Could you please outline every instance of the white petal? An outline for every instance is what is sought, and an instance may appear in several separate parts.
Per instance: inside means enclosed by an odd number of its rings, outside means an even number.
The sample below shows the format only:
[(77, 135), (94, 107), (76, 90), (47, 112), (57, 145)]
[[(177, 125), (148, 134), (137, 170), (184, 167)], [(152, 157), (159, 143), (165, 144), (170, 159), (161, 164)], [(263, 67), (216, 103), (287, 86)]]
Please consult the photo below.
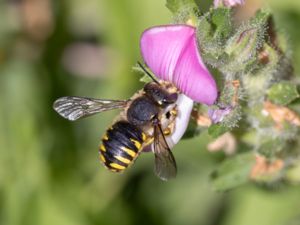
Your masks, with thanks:
[(180, 94), (176, 103), (178, 108), (178, 114), (176, 118), (175, 127), (176, 125), (175, 130), (172, 135), (166, 138), (170, 148), (171, 148), (180, 141), (186, 130), (189, 123), (190, 117), (193, 107), (193, 100), (183, 94)]

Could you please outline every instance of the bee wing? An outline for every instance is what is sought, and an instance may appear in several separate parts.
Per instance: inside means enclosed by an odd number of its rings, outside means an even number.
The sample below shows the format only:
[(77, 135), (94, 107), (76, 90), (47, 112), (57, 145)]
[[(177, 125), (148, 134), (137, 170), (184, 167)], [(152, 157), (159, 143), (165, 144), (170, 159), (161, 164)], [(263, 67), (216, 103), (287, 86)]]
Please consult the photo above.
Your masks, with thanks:
[(161, 179), (165, 181), (166, 181), (172, 178), (175, 178), (177, 173), (177, 168), (175, 159), (168, 145), (160, 125), (158, 124), (154, 126), (154, 139), (153, 148), (155, 156), (155, 166), (154, 171), (157, 176)]
[(74, 121), (79, 119), (85, 117), (104, 111), (120, 108), (124, 108), (126, 106), (127, 102), (128, 101), (116, 100), (104, 100), (91, 98), (67, 96), (68, 97), (62, 97), (56, 100), (53, 105), (54, 110), (63, 117), (69, 120)]

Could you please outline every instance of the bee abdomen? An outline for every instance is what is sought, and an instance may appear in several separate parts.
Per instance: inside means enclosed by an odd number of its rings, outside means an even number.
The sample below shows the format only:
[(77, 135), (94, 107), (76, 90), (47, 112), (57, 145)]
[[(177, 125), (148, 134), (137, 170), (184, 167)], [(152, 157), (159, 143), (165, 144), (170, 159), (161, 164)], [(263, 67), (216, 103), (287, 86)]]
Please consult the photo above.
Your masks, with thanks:
[(146, 138), (145, 134), (137, 127), (133, 125), (126, 121), (117, 121), (111, 128), (107, 130), (106, 134), (103, 136), (102, 143), (100, 146), (100, 159), (107, 168), (112, 171), (116, 172), (120, 172), (126, 169), (137, 157), (139, 153)]

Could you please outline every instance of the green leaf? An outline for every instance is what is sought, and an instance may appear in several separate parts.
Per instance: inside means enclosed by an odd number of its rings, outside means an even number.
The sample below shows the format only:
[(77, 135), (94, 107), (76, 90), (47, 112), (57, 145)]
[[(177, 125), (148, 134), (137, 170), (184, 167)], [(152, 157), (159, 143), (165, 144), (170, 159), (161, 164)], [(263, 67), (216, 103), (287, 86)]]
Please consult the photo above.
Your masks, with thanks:
[(148, 83), (153, 81), (149, 76), (145, 74), (145, 75), (141, 77), (139, 81), (144, 83)]
[(255, 159), (253, 153), (244, 153), (236, 156), (232, 158), (227, 159), (213, 172), (211, 176), (214, 189), (218, 191), (225, 191), (241, 185), (246, 183), (249, 179), (249, 176), (251, 169), (255, 162)]
[[(148, 83), (153, 81), (150, 76), (145, 73), (141, 68), (141, 67), (137, 65), (132, 67), (133, 71), (138, 72), (136, 73), (141, 73), (142, 75), (139, 81), (144, 83)], [(154, 77), (156, 76), (152, 74), (153, 78)], [(150, 71), (147, 72), (151, 73)]]
[(233, 62), (234, 61), (237, 65), (236, 61), (237, 61), (241, 64), (243, 64), (239, 67), (245, 67), (245, 63), (254, 59), (255, 59), (257, 49), (260, 43), (259, 38), (260, 33), (261, 31), (255, 27), (247, 27), (247, 28), (239, 30), (227, 44), (225, 51), (231, 57)]
[(192, 7), (196, 6), (196, 4), (194, 0), (167, 0), (166, 2), (166, 6), (172, 13), (176, 14), (178, 13), (183, 9), (187, 7), (193, 6)]
[(226, 42), (230, 36), (232, 32), (233, 28), (231, 19), (231, 15), (232, 11), (228, 8), (218, 8), (216, 9), (211, 9), (210, 11), (200, 18), (197, 24), (197, 38), (199, 47), (202, 51), (203, 55), (205, 61), (215, 67), (218, 67), (220, 63), (226, 63), (227, 54), (224, 51), (224, 47)]
[(286, 105), (298, 98), (299, 98), (299, 94), (297, 90), (297, 86), (296, 85), (286, 81), (284, 81), (279, 83), (278, 83), (271, 86), (267, 93), (268, 95), (268, 99), (272, 101), (273, 103), (281, 105)]
[(173, 22), (177, 24), (184, 24), (188, 22), (191, 26), (193, 23), (193, 25), (197, 24), (198, 18), (199, 18), (201, 13), (200, 12), (198, 7), (195, 1), (193, 0), (167, 0), (166, 6), (168, 7), (173, 14)]
[(199, 24), (198, 25), (199, 36), (205, 36), (208, 42), (216, 42), (215, 44), (219, 45), (222, 43), (217, 43), (217, 41), (223, 41), (223, 42), (228, 38), (232, 31), (233, 27), (232, 28), (231, 13), (232, 13), (231, 9), (227, 8), (219, 8), (215, 9), (211, 9), (209, 13), (205, 14), (201, 19)]
[(214, 124), (210, 126), (208, 130), (208, 134), (213, 138), (216, 138), (227, 132), (231, 130), (230, 128), (225, 126), (221, 124)]
[(222, 40), (227, 39), (232, 31), (231, 14), (231, 9), (229, 8), (219, 8), (215, 9), (212, 9), (211, 12), (211, 20), (212, 24), (215, 28), (214, 37), (215, 39)]
[(264, 27), (264, 30), (268, 24), (268, 21), (272, 15), (271, 14), (268, 10), (259, 10), (255, 15), (255, 16), (251, 18), (250, 23), (252, 24), (256, 24), (254, 25)]
[(233, 35), (227, 42), (225, 46), (225, 51), (228, 55), (229, 61), (222, 69), (230, 73), (238, 73), (242, 71), (248, 70), (252, 70), (253, 68), (257, 68), (257, 59), (258, 51), (262, 49), (262, 46), (264, 46), (266, 33), (267, 23), (269, 17), (269, 13), (263, 11), (259, 11), (250, 21), (242, 24), (238, 28)]

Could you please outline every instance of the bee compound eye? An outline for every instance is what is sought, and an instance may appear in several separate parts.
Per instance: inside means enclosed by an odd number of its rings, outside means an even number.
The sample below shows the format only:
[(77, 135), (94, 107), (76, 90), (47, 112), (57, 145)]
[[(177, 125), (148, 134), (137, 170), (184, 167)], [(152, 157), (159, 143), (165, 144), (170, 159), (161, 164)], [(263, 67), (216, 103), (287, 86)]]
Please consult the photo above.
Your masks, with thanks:
[(178, 98), (178, 94), (177, 93), (173, 93), (169, 95), (169, 98), (172, 102), (176, 102)]
[(171, 94), (166, 96), (162, 101), (163, 104), (165, 105), (172, 104), (176, 102), (178, 98), (178, 94), (177, 93), (173, 93)]

